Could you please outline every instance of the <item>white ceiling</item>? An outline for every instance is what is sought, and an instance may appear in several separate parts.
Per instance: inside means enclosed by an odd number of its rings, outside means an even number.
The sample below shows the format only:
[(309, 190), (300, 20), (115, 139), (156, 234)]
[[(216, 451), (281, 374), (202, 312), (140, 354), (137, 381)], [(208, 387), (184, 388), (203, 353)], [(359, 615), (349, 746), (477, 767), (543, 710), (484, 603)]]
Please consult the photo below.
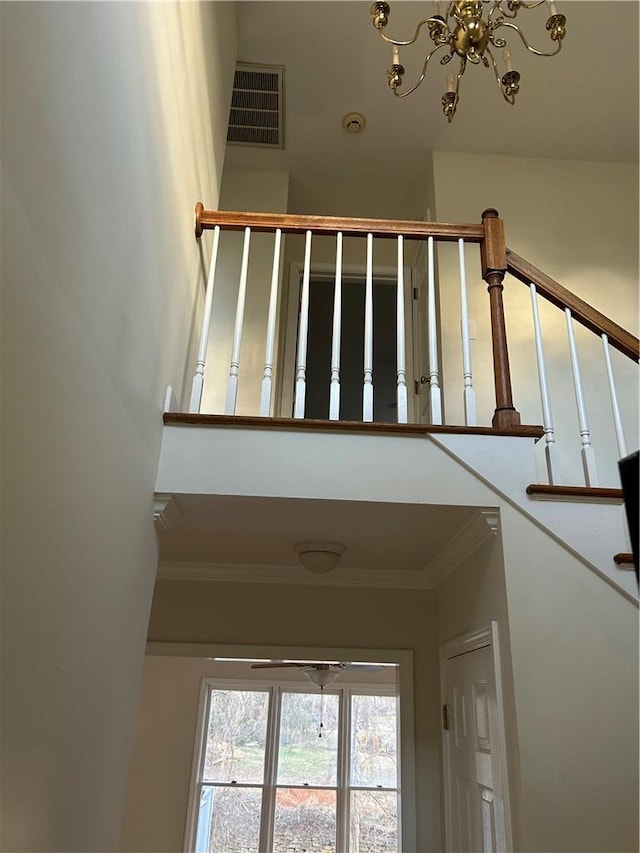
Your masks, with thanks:
[[(477, 515), (477, 508), (458, 506), (440, 506), (208, 495), (180, 495), (175, 500), (177, 506), (170, 529), (159, 532), (161, 560), (159, 577), (208, 577), (220, 579), (280, 580), (284, 582), (325, 582), (358, 585), (359, 577), (363, 583), (375, 585), (376, 577), (384, 586), (423, 585), (424, 571), (451, 542), (457, 541), (460, 531)], [(313, 575), (299, 565), (294, 544), (306, 540), (328, 540), (342, 543), (347, 549), (338, 568), (326, 575)], [(279, 566), (290, 570), (279, 573), (272, 571)]]
[[(558, 0), (558, 10), (566, 14), (568, 32), (561, 54), (552, 58), (533, 57), (512, 37), (513, 66), (522, 73), (521, 88), (515, 107), (509, 106), (498, 93), (492, 70), (469, 66), (462, 81), (461, 102), (451, 126), (441, 112), (440, 98), (446, 87), (447, 69), (431, 64), (427, 79), (416, 93), (401, 101), (393, 97), (385, 77), (391, 54), (370, 23), (370, 0), (330, 1), (238, 2), (239, 61), (285, 65), (285, 150), (228, 147), (227, 168), (288, 171), (294, 176), (371, 176), (383, 172), (405, 176), (423, 171), (426, 151), (439, 150), (602, 161), (633, 162), (638, 159), (638, 2)], [(417, 21), (432, 10), (432, 3), (392, 0), (388, 34), (405, 39), (412, 36)], [(545, 29), (546, 3), (543, 8), (521, 11), (518, 19), (531, 44), (547, 51), (551, 42)], [(407, 70), (406, 83), (419, 75), (427, 34), (420, 47), (404, 48), (401, 59)], [(349, 135), (341, 127), (342, 116), (349, 111), (362, 111), (368, 123), (360, 135)]]

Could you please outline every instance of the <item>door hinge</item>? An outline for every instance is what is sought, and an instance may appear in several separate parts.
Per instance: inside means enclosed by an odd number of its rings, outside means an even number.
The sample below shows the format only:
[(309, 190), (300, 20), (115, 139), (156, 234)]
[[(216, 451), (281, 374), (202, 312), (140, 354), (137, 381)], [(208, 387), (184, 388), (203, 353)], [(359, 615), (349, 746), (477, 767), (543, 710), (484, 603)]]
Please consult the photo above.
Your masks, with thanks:
[(448, 731), (450, 727), (449, 722), (449, 712), (447, 704), (442, 704), (442, 724), (443, 730)]
[(413, 298), (414, 300), (418, 300), (419, 298), (419, 291), (417, 287), (413, 287)]
[(420, 384), (421, 384), (419, 380), (414, 380), (414, 391), (416, 395), (420, 394)]

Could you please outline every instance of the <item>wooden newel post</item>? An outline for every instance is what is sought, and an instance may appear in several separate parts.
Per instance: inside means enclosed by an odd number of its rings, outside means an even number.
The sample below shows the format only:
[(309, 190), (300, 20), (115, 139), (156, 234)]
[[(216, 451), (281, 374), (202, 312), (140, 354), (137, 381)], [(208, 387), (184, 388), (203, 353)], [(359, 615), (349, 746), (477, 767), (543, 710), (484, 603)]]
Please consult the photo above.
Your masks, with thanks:
[(487, 209), (482, 214), (484, 236), (481, 246), (482, 276), (487, 283), (490, 302), (496, 406), (492, 422), (494, 428), (507, 428), (521, 423), (521, 419), (513, 404), (504, 312), (502, 296), (504, 275), (507, 269), (506, 249), (503, 223), (495, 209)]

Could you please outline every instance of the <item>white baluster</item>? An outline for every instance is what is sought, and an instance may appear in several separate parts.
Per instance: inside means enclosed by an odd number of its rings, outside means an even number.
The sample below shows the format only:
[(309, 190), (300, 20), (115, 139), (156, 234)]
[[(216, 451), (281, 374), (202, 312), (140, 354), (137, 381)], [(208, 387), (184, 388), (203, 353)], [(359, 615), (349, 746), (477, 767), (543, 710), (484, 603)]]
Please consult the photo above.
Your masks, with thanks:
[(543, 346), (543, 340), (538, 308), (537, 291), (534, 284), (530, 282), (530, 289), (534, 327), (534, 332), (541, 399), (543, 425), (545, 440), (545, 455), (549, 484), (553, 485), (558, 483), (557, 475), (558, 471), (558, 461), (547, 374)]
[(403, 236), (399, 234), (397, 250), (397, 423), (408, 423), (408, 406), (406, 376), (405, 310), (404, 295), (404, 271)]
[(438, 336), (436, 306), (434, 250), (434, 237), (428, 237), (428, 337), (429, 359), (429, 370), (428, 374), (430, 389), (430, 400), (431, 420), (432, 424), (442, 424), (442, 404), (439, 377), (438, 354)]
[(240, 351), (242, 335), (246, 290), (251, 229), (247, 227), (245, 231), (239, 287), (237, 301), (232, 353), (225, 405), (225, 414), (235, 414), (237, 397)]
[(373, 234), (369, 233), (367, 237), (367, 259), (365, 301), (364, 336), (364, 374), (363, 397), (363, 422), (373, 422), (373, 276), (372, 272), (373, 260)]
[(465, 260), (464, 239), (458, 239), (459, 257), (460, 288), (462, 353), (463, 363), (463, 395), (465, 418), (466, 426), (477, 426), (475, 392), (473, 387), (469, 319), (467, 295)]
[(305, 254), (299, 325), (298, 348), (296, 366), (294, 418), (304, 418), (305, 408), (306, 378), (306, 368), (309, 308), (309, 286), (312, 232), (308, 229), (306, 233)]
[(275, 334), (276, 316), (279, 276), (281, 237), (281, 229), (276, 229), (275, 236), (273, 262), (267, 325), (267, 332), (265, 352), (265, 361), (261, 392), (260, 416), (269, 417), (270, 411)]
[(193, 377), (189, 408), (189, 413), (199, 413), (200, 409), (204, 382), (204, 374), (209, 334), (215, 278), (215, 273), (220, 235), (220, 227), (215, 225), (212, 250), (209, 268), (201, 328), (199, 347), (194, 377)]
[(338, 232), (336, 240), (336, 264), (334, 298), (333, 315), (330, 389), (329, 420), (339, 420), (340, 398), (340, 366), (341, 320), (342, 306), (341, 302), (342, 282), (342, 262), (343, 240), (342, 232)]
[(616, 434), (617, 444), (620, 458), (627, 456), (627, 447), (622, 422), (613, 373), (611, 362), (608, 338), (606, 334), (602, 334), (601, 337), (603, 345), (604, 355), (609, 387), (611, 404)]
[(597, 487), (599, 482), (594, 451), (592, 446), (578, 357), (573, 327), (573, 319), (570, 311), (567, 307), (565, 310), (575, 394), (581, 440), (581, 453), (586, 485), (590, 487)]

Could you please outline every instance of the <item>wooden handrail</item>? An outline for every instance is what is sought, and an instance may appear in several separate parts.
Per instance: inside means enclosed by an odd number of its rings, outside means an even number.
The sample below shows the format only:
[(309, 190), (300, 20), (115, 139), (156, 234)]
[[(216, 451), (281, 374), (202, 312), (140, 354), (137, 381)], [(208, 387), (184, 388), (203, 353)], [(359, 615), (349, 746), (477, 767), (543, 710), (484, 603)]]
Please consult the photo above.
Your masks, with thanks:
[(228, 230), (241, 230), (248, 227), (257, 232), (274, 231), (279, 228), (286, 233), (304, 234), (308, 229), (320, 236), (331, 236), (341, 232), (346, 236), (365, 236), (370, 233), (379, 238), (393, 238), (403, 234), (405, 239), (422, 239), (428, 237), (433, 237), (443, 241), (455, 241), (461, 238), (469, 242), (479, 243), (483, 240), (484, 232), (482, 224), (453, 224), (406, 220), (387, 220), (340, 217), (229, 211), (217, 211), (205, 210), (200, 201), (195, 208), (195, 229), (196, 237), (200, 237), (203, 230), (213, 228), (217, 225)]
[(640, 361), (640, 340), (598, 311), (511, 250), (507, 248), (507, 268), (509, 273), (526, 285), (533, 283), (540, 295), (562, 310), (568, 308), (575, 319), (591, 331), (599, 335), (606, 334), (612, 346), (636, 362)]

